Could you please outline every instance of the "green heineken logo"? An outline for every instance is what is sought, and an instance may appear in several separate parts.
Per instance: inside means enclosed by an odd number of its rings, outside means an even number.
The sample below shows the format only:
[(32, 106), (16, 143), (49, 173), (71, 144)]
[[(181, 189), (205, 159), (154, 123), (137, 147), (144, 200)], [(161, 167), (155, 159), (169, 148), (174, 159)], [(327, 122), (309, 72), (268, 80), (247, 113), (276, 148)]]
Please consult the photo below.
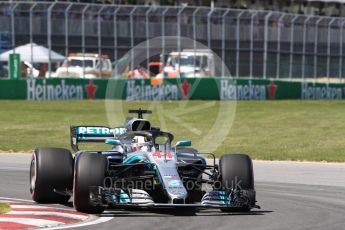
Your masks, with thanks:
[(65, 80), (58, 81), (58, 83), (56, 84), (49, 84), (45, 81), (47, 80), (38, 81), (35, 79), (28, 79), (27, 82), (27, 100), (79, 100), (83, 99), (83, 86), (81, 85), (72, 85), (66, 84)]
[(314, 84), (309, 84), (305, 82), (301, 82), (301, 98), (304, 99), (342, 99), (342, 88), (340, 87), (331, 86), (327, 85), (320, 85), (318, 86)]
[[(150, 84), (145, 84), (145, 80), (138, 81), (132, 80), (128, 80), (127, 85), (126, 99), (129, 100), (177, 100), (179, 99), (178, 94), (178, 87), (179, 86), (170, 84), (157, 86), (153, 86)], [(138, 83), (140, 84), (135, 84)]]
[[(253, 84), (252, 81), (249, 80), (247, 84), (237, 84), (233, 80), (223, 79), (224, 80), (220, 80), (220, 99), (223, 100), (264, 100), (267, 98), (266, 93), (266, 86), (264, 85)], [(275, 90), (274, 93), (275, 95)]]

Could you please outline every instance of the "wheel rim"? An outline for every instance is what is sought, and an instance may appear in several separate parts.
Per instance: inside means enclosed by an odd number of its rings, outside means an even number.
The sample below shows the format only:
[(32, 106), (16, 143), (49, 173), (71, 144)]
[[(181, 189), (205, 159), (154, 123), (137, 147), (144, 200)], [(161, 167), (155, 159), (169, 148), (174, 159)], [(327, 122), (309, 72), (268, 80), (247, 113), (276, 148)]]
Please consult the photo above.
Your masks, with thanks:
[(30, 188), (31, 192), (33, 192), (35, 188), (36, 178), (36, 162), (35, 157), (33, 160), (32, 158), (30, 169)]

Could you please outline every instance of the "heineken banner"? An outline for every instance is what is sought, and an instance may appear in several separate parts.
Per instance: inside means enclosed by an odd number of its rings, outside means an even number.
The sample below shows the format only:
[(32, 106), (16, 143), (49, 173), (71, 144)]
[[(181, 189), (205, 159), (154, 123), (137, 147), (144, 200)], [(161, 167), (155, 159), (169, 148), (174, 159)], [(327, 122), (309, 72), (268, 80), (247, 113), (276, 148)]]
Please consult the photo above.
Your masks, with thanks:
[(249, 79), (210, 78), (160, 79), (113, 79), (109, 80), (97, 79), (37, 79), (33, 78), (24, 80), (0, 80), (0, 99), (53, 100), (110, 99), (141, 100), (184, 100), (188, 99), (211, 100), (260, 100), (283, 99), (341, 99), (345, 98), (345, 84), (335, 84), (296, 82), (277, 80)]

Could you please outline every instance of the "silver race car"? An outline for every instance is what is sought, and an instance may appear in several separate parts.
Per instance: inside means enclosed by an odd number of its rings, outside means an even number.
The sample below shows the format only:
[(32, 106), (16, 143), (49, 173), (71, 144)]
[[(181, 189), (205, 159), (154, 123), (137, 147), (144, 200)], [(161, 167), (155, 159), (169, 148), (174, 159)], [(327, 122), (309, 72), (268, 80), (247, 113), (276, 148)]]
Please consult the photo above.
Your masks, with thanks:
[[(97, 126), (71, 126), (71, 148), (77, 153), (73, 156), (69, 150), (60, 148), (42, 148), (36, 149), (32, 157), (30, 171), (30, 189), (33, 200), (39, 203), (66, 203), (72, 195), (75, 209), (87, 213), (102, 213), (106, 208), (119, 207), (165, 208), (198, 210), (211, 208), (226, 211), (249, 211), (254, 208), (260, 208), (256, 204), (252, 161), (249, 156), (242, 154), (226, 154), (220, 157), (218, 165), (213, 153), (200, 153), (195, 149), (191, 147), (191, 141), (184, 140), (173, 143), (174, 136), (170, 133), (161, 131), (158, 127), (153, 127), (149, 121), (143, 118), (143, 114), (152, 112), (148, 110), (130, 110), (129, 113), (136, 113), (138, 117), (128, 117), (123, 127), (112, 128)], [(111, 145), (107, 151), (80, 151), (78, 146), (79, 142), (101, 142)]]

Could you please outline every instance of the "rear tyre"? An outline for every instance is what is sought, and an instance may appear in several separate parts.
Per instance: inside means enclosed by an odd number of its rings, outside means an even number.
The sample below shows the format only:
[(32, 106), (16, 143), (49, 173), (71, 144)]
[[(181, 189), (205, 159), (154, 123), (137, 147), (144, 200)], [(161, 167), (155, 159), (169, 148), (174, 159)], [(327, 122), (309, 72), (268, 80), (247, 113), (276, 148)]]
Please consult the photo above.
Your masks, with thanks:
[(36, 149), (32, 157), (30, 168), (30, 192), (33, 200), (39, 203), (65, 203), (69, 200), (70, 196), (68, 195), (62, 195), (55, 192), (57, 190), (72, 190), (73, 174), (73, 158), (69, 150), (60, 148), (40, 148)]
[[(242, 154), (226, 154), (221, 157), (219, 162), (220, 182), (222, 190), (230, 192), (233, 189), (245, 190), (249, 190), (253, 191), (253, 195), (250, 199), (250, 204), (255, 205), (254, 179), (252, 160), (248, 155)], [(242, 208), (238, 208), (230, 211), (237, 211), (245, 212), (250, 211), (250, 207), (244, 207)], [(228, 209), (222, 209), (222, 211), (229, 211)]]
[(75, 162), (74, 180), (73, 187), (73, 203), (76, 210), (81, 212), (93, 214), (98, 214), (103, 212), (105, 208), (102, 206), (93, 204), (90, 199), (90, 186), (103, 186), (107, 164), (107, 160), (104, 156), (100, 154), (86, 153), (82, 153), (77, 156)]

